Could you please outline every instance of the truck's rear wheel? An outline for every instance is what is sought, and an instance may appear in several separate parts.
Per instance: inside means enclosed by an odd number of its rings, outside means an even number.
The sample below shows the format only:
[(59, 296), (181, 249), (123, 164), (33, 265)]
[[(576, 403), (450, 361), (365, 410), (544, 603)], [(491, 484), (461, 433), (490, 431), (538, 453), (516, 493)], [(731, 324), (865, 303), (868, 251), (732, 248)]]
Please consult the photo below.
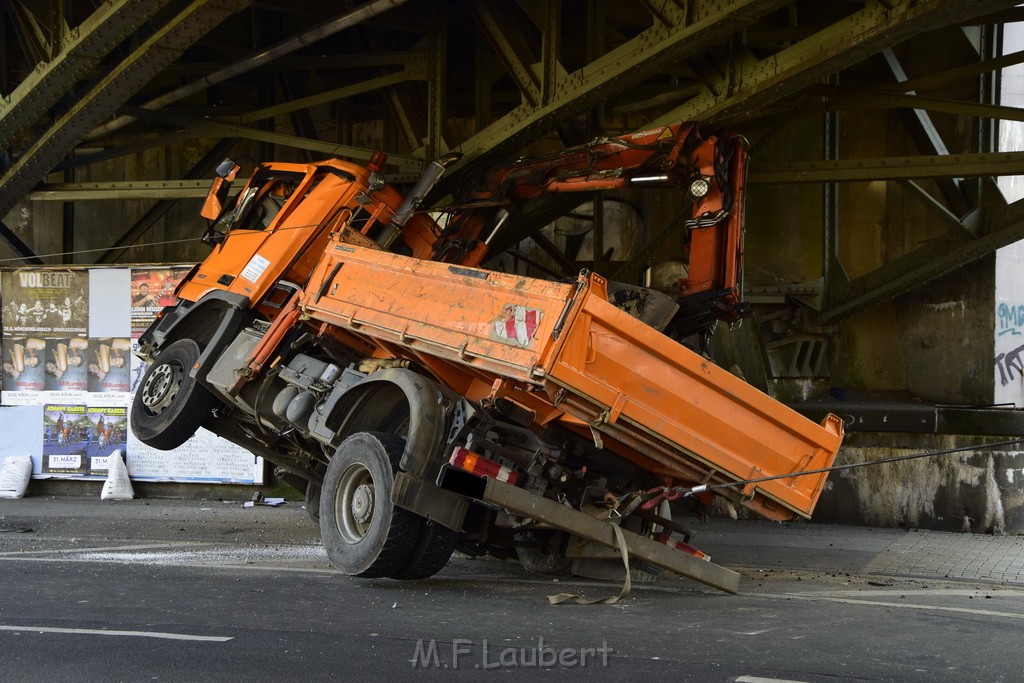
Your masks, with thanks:
[(393, 435), (375, 432), (360, 432), (349, 437), (341, 445), (329, 464), (321, 491), (320, 512), (321, 538), (329, 559), (336, 568), (351, 576), (367, 578), (393, 576), (405, 567), (414, 551), (424, 523), (423, 518), (411, 512), (394, 506), (390, 499), (396, 469), (404, 449), (404, 442)]
[(457, 533), (434, 521), (424, 520), (424, 523), (415, 547), (404, 567), (392, 575), (392, 578), (403, 580), (418, 580), (431, 577), (441, 570), (448, 562), (453, 554), (457, 539)]
[(199, 346), (192, 339), (182, 339), (171, 344), (161, 351), (145, 373), (133, 400), (131, 415), (131, 428), (136, 437), (148, 445), (163, 450), (170, 450), (180, 445), (193, 435), (217, 402), (217, 398), (188, 374), (200, 355)]
[(320, 485), (308, 482), (304, 494), (304, 504), (308, 516), (315, 526), (319, 527), (320, 521), (320, 509), (321, 489)]

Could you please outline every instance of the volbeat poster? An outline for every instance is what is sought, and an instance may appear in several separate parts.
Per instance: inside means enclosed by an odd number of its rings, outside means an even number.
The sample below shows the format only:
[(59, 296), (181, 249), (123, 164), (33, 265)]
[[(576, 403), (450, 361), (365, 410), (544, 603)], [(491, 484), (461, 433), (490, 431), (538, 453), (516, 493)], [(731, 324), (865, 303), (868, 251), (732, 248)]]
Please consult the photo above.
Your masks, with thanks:
[(19, 269), (0, 273), (0, 294), (3, 300), (3, 321), (2, 332), (4, 336), (86, 336), (88, 328), (88, 273), (83, 270)]

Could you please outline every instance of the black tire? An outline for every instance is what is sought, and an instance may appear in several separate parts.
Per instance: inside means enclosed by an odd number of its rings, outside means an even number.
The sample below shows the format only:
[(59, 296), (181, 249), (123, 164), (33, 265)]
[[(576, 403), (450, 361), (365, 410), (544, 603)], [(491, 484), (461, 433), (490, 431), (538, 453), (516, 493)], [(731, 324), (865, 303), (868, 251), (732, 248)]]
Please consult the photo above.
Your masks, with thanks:
[(311, 482), (307, 483), (304, 495), (304, 505), (308, 516), (315, 526), (319, 527), (320, 521), (320, 507), (321, 489), (320, 485)]
[(443, 525), (423, 519), (423, 527), (412, 553), (403, 568), (394, 574), (392, 578), (403, 580), (419, 580), (428, 578), (439, 572), (449, 561), (454, 551), (457, 539), (457, 534)]
[(423, 518), (409, 511), (393, 506), (390, 499), (394, 478), (404, 447), (404, 441), (393, 435), (375, 432), (360, 432), (348, 437), (339, 447), (328, 467), (321, 491), (320, 514), (321, 539), (331, 564), (347, 575), (364, 578), (391, 577), (405, 568), (417, 546), (424, 522)]
[(216, 397), (188, 374), (200, 356), (199, 346), (192, 339), (181, 339), (164, 348), (146, 371), (133, 400), (130, 422), (133, 433), (143, 442), (152, 447), (163, 450), (170, 450), (179, 446), (195, 433), (210, 412), (218, 402)]

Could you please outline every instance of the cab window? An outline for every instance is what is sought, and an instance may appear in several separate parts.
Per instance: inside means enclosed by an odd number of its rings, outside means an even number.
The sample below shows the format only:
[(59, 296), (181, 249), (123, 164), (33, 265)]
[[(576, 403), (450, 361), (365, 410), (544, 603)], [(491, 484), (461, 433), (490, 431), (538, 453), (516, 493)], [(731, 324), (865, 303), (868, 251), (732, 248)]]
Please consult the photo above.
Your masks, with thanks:
[(304, 173), (290, 172), (269, 172), (261, 170), (255, 174), (250, 182), (214, 223), (211, 229), (223, 233), (233, 230), (264, 230), (269, 227), (305, 177)]

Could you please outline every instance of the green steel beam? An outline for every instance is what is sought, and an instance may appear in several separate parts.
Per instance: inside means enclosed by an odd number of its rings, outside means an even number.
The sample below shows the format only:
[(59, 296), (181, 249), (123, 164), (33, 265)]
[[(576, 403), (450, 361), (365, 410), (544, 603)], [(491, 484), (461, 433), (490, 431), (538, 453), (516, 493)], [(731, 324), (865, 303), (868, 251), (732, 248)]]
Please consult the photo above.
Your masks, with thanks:
[(1024, 51), (1019, 51), (995, 58), (983, 60), (969, 64), (890, 85), (878, 86), (877, 91), (889, 93), (905, 93), (911, 91), (921, 91), (943, 87), (1011, 66), (1024, 63)]
[(556, 85), (550, 102), (535, 106), (526, 102), (458, 146), (464, 156), (438, 190), (437, 195), (443, 195), (456, 176), (455, 171), (484, 156), (495, 157), (510, 155), (555, 128), (560, 124), (657, 73), (664, 66), (712, 47), (774, 10), (787, 4), (787, 0), (691, 0), (685, 9), (674, 3), (664, 3), (662, 10), (674, 23), (670, 26), (658, 22), (623, 44), (560, 80)]
[[(137, 107), (122, 107), (121, 112), (135, 118), (188, 129), (185, 133), (190, 137), (197, 138), (214, 136), (227, 137), (234, 137), (318, 152), (330, 156), (341, 156), (364, 161), (369, 160), (375, 150), (347, 146), (336, 143), (262, 130), (240, 125), (224, 123), (205, 119), (194, 119), (159, 110), (154, 110)], [(423, 162), (418, 158), (388, 153), (388, 164), (413, 169), (421, 168)]]
[[(306, 72), (322, 70), (367, 68), (383, 66), (409, 67), (426, 64), (426, 55), (421, 52), (404, 52), (383, 50), (351, 55), (327, 55), (284, 57), (262, 66), (260, 70), (274, 72)], [(177, 81), (209, 74), (224, 66), (223, 62), (202, 61), (200, 62), (176, 63), (163, 70), (161, 75), (171, 80)]]
[[(390, 121), (385, 121), (385, 132), (391, 123), (395, 124), (402, 141), (412, 150), (419, 149), (427, 135), (426, 124), (428, 114), (421, 101), (406, 88), (399, 87), (398, 84), (386, 88), (387, 111)], [(431, 78), (437, 69), (432, 68), (437, 62), (433, 51), (435, 47), (429, 34), (416, 42), (409, 50), (410, 54), (422, 55), (422, 60), (418, 60), (415, 65), (422, 63), (427, 75), (427, 92), (431, 89)], [(388, 43), (375, 31), (369, 31), (360, 26), (359, 32), (362, 39), (370, 50), (375, 52), (384, 50)], [(398, 149), (399, 141), (393, 140), (386, 133), (383, 144)], [(375, 69), (381, 76), (386, 75), (386, 71), (381, 65)]]
[[(18, 259), (34, 265), (41, 265), (44, 263), (41, 258), (33, 252), (31, 248), (22, 241), (19, 236), (0, 219), (0, 236), (18, 256)], [(4, 263), (8, 262), (5, 258)]]
[(477, 23), (515, 84), (522, 94), (525, 102), (532, 106), (538, 105), (541, 100), (540, 85), (536, 72), (528, 66), (535, 61), (534, 56), (526, 39), (520, 32), (514, 29), (516, 23), (507, 17), (508, 3), (499, 4), (493, 0), (481, 0), (469, 5)]
[(0, 148), (7, 146), (22, 132), (28, 128), (92, 69), (119, 43), (124, 40), (164, 7), (170, 0), (118, 0), (104, 3), (79, 25), (72, 30), (67, 42), (54, 59), (39, 65), (16, 87), (9, 97), (0, 99)]
[(910, 195), (914, 197), (934, 215), (939, 219), (952, 231), (962, 231), (968, 236), (976, 236), (976, 222), (983, 210), (975, 208), (968, 211), (964, 220), (961, 219), (935, 197), (933, 196), (917, 183), (911, 180), (900, 180), (899, 183)]
[(1024, 121), (1024, 109), (1013, 107), (909, 95), (892, 94), (869, 88), (856, 88), (819, 85), (808, 89), (809, 93), (826, 97), (832, 104), (831, 109), (841, 108), (845, 110), (863, 108), (906, 108), (949, 113), (972, 117), (989, 118), (1018, 121)]
[(15, 29), (20, 38), (18, 42), (27, 61), (41, 63), (48, 61), (50, 49), (49, 41), (47, 36), (39, 24), (39, 20), (35, 17), (28, 5), (22, 0), (15, 2), (10, 2), (10, 14), (15, 25)]
[(890, 262), (879, 268), (852, 281), (832, 296), (825, 309), (818, 317), (823, 324), (834, 324), (878, 304), (882, 303), (953, 272), (1005, 246), (1024, 239), (1024, 200), (1011, 205), (992, 222), (1001, 227), (974, 239), (964, 239), (963, 233), (951, 233)]
[(565, 74), (558, 61), (560, 51), (562, 20), (562, 2), (550, 2), (544, 5), (541, 46), (541, 103), (546, 104), (552, 102), (558, 83)]
[[(941, 134), (935, 125), (929, 112), (916, 108), (903, 108), (899, 112), (908, 130), (909, 135), (919, 153), (934, 155), (949, 155), (949, 150)], [(942, 195), (954, 212), (959, 215), (965, 214), (972, 208), (965, 191), (963, 180), (959, 176), (935, 179)], [(891, 48), (886, 48), (872, 59), (879, 71), (897, 83), (907, 81), (908, 77), (899, 58)], [(917, 92), (910, 90), (905, 93), (910, 96), (916, 96)]]
[(94, 128), (112, 115), (118, 107), (142, 87), (165, 66), (175, 60), (187, 48), (225, 18), (250, 4), (251, 0), (195, 0), (186, 6), (140, 45), (67, 111), (0, 177), (0, 216), (4, 215)]
[(435, 4), (435, 15), (438, 19), (432, 35), (432, 57), (428, 71), (427, 118), (427, 135), (424, 156), (427, 161), (438, 158), (448, 150), (444, 137), (447, 102), (447, 73), (446, 60), (448, 48), (448, 35), (446, 18), (447, 12), (447, 0), (433, 0)]
[(290, 101), (237, 116), (217, 118), (219, 122), (230, 123), (247, 124), (319, 105), (352, 97), (356, 95), (381, 89), (409, 81), (426, 81), (428, 71), (422, 62), (400, 72), (368, 80)]
[(781, 184), (914, 179), (958, 177), (977, 177), (1019, 175), (1024, 174), (1024, 152), (1005, 152), (999, 153), (959, 154), (925, 156), (846, 159), (832, 161), (788, 162), (759, 164), (749, 175), (749, 182)]
[(28, 194), (27, 198), (32, 201), (58, 201), (65, 202), (107, 200), (152, 199), (175, 199), (205, 197), (208, 193), (210, 186), (210, 179), (204, 180), (158, 180), (111, 182), (53, 183), (43, 185)]
[(767, 107), (791, 97), (832, 74), (861, 61), (912, 36), (1014, 6), (1016, 0), (978, 0), (971, 2), (952, 2), (948, 0), (923, 0), (895, 3), (888, 0), (869, 0), (865, 8), (768, 57), (735, 73), (727, 91), (719, 95), (707, 91), (654, 120), (650, 126), (663, 125), (682, 120), (703, 122), (710, 128), (726, 127), (757, 116)]
[(83, 151), (60, 162), (54, 167), (54, 171), (60, 171), (87, 166), (123, 156), (137, 153), (158, 147), (165, 147), (181, 141), (193, 139), (200, 137), (196, 131), (184, 131), (180, 130), (137, 140), (131, 143), (94, 151)]

